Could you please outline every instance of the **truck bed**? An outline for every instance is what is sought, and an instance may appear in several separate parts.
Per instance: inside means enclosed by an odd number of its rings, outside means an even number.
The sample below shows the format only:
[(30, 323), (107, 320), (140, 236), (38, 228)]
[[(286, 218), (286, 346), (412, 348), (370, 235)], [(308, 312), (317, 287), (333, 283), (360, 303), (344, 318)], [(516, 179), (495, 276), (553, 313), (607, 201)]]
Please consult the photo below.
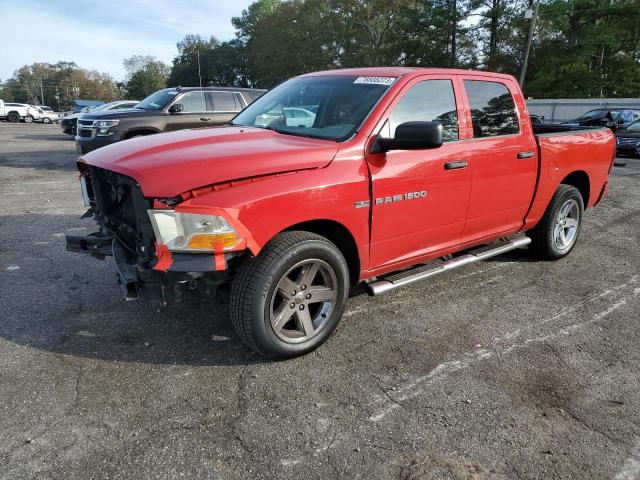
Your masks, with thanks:
[(570, 175), (578, 180), (584, 186), (581, 190), (584, 200), (585, 208), (593, 207), (606, 193), (608, 175), (615, 157), (615, 144), (612, 131), (607, 128), (581, 127), (561, 125), (533, 125), (539, 156), (539, 175), (530, 210), (525, 220), (525, 229), (534, 226), (542, 216), (558, 186)]

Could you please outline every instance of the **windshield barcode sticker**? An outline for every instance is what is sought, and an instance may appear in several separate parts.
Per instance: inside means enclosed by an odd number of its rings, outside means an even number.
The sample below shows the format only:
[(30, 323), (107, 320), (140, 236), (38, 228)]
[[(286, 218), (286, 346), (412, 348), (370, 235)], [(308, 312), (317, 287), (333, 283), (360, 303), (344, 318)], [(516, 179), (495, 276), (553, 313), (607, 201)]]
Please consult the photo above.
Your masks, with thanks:
[(358, 77), (354, 82), (354, 84), (368, 84), (383, 85), (387, 85), (387, 86), (391, 85), (395, 82), (396, 78), (394, 77)]

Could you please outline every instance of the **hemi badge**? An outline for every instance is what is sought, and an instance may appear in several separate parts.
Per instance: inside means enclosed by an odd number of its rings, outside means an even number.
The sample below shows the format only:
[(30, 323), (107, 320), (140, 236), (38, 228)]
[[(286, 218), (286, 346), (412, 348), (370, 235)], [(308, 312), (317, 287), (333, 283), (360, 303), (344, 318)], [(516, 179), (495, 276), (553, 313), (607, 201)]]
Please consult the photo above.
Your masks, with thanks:
[(361, 208), (366, 208), (370, 207), (370, 202), (369, 200), (366, 200), (362, 201), (357, 201), (353, 204), (356, 209)]

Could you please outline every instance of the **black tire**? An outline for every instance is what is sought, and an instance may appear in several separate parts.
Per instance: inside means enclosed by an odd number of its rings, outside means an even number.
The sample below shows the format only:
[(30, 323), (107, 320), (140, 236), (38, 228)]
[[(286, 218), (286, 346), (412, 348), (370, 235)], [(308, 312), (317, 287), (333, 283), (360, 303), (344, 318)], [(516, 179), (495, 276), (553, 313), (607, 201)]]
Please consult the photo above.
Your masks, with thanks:
[[(279, 234), (266, 245), (257, 257), (245, 260), (239, 269), (231, 286), (230, 299), (230, 314), (235, 330), (246, 345), (256, 352), (271, 359), (285, 359), (305, 354), (315, 349), (327, 339), (340, 321), (349, 292), (349, 270), (343, 255), (335, 245), (324, 237), (305, 231), (290, 231)], [(298, 285), (299, 293), (287, 300), (278, 288), (289, 275), (299, 275), (304, 279), (304, 270), (296, 271), (297, 266), (301, 264), (300, 269), (306, 268), (304, 262), (321, 264), (323, 271), (314, 278), (322, 280), (327, 275), (333, 275), (335, 300), (313, 306), (309, 299), (306, 316), (311, 317), (313, 336), (307, 336), (305, 327), (298, 340), (294, 336), (297, 331), (295, 327), (303, 323), (304, 298), (298, 303), (298, 297), (304, 293), (305, 285)], [(275, 301), (281, 302), (282, 309), (293, 308), (289, 314), (291, 320), (283, 322), (278, 334), (272, 324)], [(322, 287), (312, 286), (313, 278), (306, 293), (311, 298), (310, 292)], [(282, 339), (289, 334), (292, 339)]]
[[(545, 260), (555, 260), (560, 259), (568, 255), (574, 247), (578, 239), (581, 230), (584, 211), (584, 204), (582, 196), (578, 189), (569, 185), (561, 184), (552, 198), (545, 213), (540, 221), (528, 234), (532, 240), (529, 249), (536, 257)], [(578, 220), (574, 231), (573, 227), (562, 221), (561, 211), (569, 207), (573, 213), (563, 219), (566, 222)], [(566, 231), (571, 231), (571, 239), (563, 243), (562, 238), (567, 238)], [(566, 233), (559, 235), (560, 229)]]
[(18, 123), (20, 120), (20, 115), (16, 112), (9, 112), (6, 117), (6, 120), (9, 122), (14, 123)]

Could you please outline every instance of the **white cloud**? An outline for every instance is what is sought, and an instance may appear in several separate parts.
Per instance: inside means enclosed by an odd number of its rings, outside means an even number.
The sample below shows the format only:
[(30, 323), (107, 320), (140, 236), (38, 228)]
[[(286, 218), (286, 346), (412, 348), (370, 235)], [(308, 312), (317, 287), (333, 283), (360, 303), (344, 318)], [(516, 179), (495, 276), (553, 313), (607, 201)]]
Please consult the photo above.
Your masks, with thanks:
[(38, 2), (34, 0), (0, 0), (3, 5), (2, 24), (0, 31), (0, 79), (7, 79), (22, 65), (40, 62), (75, 61), (80, 67), (110, 73), (115, 79), (123, 79), (122, 59), (134, 54), (152, 55), (169, 64), (177, 52), (175, 44), (188, 33), (198, 33), (206, 37), (213, 35), (223, 40), (231, 38), (234, 33), (230, 20), (250, 4), (251, 0), (190, 1), (128, 0), (101, 2), (87, 0), (79, 1)]

